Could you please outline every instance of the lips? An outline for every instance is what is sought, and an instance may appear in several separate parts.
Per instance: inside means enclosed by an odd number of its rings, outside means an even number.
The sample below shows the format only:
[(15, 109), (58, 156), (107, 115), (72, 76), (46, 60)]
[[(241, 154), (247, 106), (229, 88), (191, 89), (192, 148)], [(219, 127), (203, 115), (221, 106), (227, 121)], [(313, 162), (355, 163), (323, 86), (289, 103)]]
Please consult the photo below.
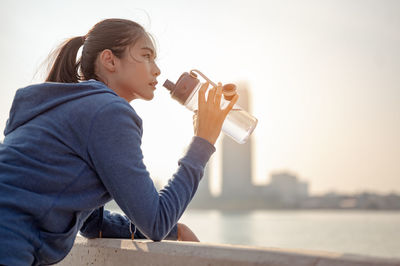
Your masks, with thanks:
[(154, 87), (159, 83), (156, 81), (152, 81), (154, 82), (152, 82), (148, 84)]

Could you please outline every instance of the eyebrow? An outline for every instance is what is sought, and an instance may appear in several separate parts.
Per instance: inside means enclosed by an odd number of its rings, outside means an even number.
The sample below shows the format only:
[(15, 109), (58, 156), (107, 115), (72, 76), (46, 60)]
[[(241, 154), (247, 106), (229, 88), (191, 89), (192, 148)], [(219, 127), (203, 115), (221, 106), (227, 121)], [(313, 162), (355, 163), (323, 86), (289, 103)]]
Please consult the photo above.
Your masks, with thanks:
[(154, 56), (155, 59), (156, 57), (156, 55), (153, 49), (149, 47), (146, 46), (141, 48), (143, 50), (147, 50), (151, 52), (152, 56)]

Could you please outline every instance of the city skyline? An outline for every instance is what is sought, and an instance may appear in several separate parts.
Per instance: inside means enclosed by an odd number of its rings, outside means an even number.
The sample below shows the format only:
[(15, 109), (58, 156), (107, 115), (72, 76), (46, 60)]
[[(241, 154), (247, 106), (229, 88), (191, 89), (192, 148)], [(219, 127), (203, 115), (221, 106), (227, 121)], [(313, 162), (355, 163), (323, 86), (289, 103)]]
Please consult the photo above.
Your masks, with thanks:
[[(247, 143), (240, 145), (225, 135), (222, 139), (222, 147), (221, 168), (216, 171), (213, 169), (214, 162), (206, 166), (203, 177), (191, 202), (188, 208), (195, 209), (207, 209), (237, 211), (244, 211), (266, 209), (338, 209), (385, 210), (400, 210), (400, 193), (390, 193), (380, 194), (373, 191), (363, 191), (356, 193), (349, 194), (332, 191), (322, 194), (311, 194), (309, 190), (310, 183), (297, 175), (287, 170), (282, 171), (278, 171), (271, 173), (269, 182), (262, 185), (258, 185), (253, 182), (252, 173), (253, 173), (251, 136)], [(239, 104), (246, 109), (250, 108), (246, 92), (242, 90), (241, 93), (245, 96)], [(214, 186), (218, 171), (221, 175), (219, 194), (215, 192)], [(161, 184), (157, 188), (162, 189)]]

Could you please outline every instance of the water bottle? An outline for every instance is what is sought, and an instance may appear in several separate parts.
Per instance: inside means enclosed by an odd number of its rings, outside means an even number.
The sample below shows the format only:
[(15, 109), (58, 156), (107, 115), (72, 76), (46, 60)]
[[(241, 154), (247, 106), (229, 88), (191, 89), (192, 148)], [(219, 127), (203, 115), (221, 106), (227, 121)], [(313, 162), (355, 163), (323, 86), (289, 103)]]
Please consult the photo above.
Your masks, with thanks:
[[(202, 73), (195, 69), (188, 72), (183, 73), (175, 84), (168, 79), (164, 82), (163, 86), (169, 90), (172, 98), (179, 102), (191, 111), (196, 111), (198, 108), (198, 92), (202, 84), (197, 77), (196, 72), (209, 82), (212, 86), (216, 87), (216, 84), (210, 80)], [(258, 120), (240, 107), (239, 105), (235, 104), (232, 109), (228, 114), (222, 126), (222, 131), (227, 135), (240, 144), (246, 143), (257, 124)], [(224, 96), (221, 100), (221, 108), (225, 108), (229, 103), (229, 102), (236, 94), (236, 84), (225, 84), (222, 89), (222, 92)], [(205, 93), (207, 94), (209, 90)]]

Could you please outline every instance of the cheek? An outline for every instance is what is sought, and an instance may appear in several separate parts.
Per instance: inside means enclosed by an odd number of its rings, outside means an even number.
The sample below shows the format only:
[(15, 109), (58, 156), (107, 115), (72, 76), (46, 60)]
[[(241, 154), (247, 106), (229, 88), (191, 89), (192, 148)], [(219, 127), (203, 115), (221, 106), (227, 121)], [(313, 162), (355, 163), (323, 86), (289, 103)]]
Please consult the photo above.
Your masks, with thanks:
[(124, 82), (131, 83), (136, 83), (140, 78), (140, 74), (139, 76), (138, 69), (136, 68), (131, 66), (124, 69), (123, 78)]
[(149, 81), (149, 73), (150, 66), (149, 68), (148, 64), (143, 63), (141, 64), (128, 64), (123, 66), (120, 77), (124, 87), (128, 88), (127, 89), (139, 91), (145, 87)]
[(148, 78), (150, 72), (149, 71), (150, 68), (148, 63), (142, 63), (142, 64), (138, 66), (136, 70), (137, 72), (140, 76), (140, 77), (144, 78)]
[(137, 84), (141, 84), (143, 85), (148, 83), (151, 81), (150, 78), (149, 71), (147, 67), (146, 66), (142, 66), (137, 68), (136, 68), (134, 72), (133, 73), (132, 77), (133, 81)]

